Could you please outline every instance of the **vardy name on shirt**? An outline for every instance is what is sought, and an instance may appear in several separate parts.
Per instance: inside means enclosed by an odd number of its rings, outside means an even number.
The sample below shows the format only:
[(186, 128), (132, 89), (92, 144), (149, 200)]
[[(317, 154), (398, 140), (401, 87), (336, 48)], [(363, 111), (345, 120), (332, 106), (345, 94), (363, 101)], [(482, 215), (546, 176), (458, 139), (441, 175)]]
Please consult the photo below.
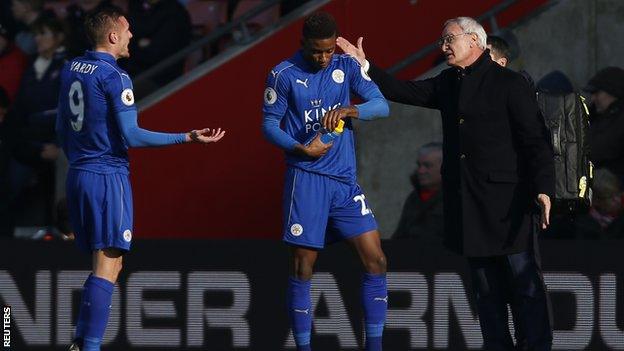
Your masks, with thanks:
[(93, 74), (93, 73), (98, 67), (98, 65), (95, 65), (78, 61), (71, 62), (71, 66), (70, 71), (79, 72), (77, 73)]

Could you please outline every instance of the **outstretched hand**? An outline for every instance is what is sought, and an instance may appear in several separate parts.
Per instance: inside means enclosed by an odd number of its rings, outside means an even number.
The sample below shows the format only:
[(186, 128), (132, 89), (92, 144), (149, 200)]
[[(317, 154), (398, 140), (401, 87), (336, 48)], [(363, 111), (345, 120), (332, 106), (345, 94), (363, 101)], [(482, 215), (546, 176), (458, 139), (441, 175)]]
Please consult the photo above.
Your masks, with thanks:
[(222, 131), (221, 128), (215, 129), (206, 128), (198, 130), (194, 130), (186, 134), (186, 142), (195, 142), (205, 144), (216, 142), (223, 138), (224, 134), (225, 134), (225, 130)]
[(337, 37), (336, 42), (337, 46), (345, 53), (350, 55), (356, 59), (359, 64), (363, 66), (366, 59), (365, 53), (363, 49), (363, 37), (359, 37), (355, 46), (349, 42), (349, 41), (342, 37)]

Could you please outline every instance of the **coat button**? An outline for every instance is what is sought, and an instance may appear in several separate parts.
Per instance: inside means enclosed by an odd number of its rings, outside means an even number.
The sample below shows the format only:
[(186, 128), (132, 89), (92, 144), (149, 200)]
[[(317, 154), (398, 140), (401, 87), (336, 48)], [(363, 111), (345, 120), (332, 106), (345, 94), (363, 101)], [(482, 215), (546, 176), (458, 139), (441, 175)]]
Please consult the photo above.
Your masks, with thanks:
[(466, 157), (466, 155), (465, 154), (461, 154), (460, 157), (460, 159), (465, 159)]

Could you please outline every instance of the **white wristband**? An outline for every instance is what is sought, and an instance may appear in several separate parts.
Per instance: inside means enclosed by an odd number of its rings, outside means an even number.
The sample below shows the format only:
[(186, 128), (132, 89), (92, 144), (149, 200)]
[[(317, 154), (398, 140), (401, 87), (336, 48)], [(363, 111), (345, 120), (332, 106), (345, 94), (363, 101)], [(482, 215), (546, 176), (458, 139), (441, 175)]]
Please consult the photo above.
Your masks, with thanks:
[(363, 65), (362, 66), (362, 67), (364, 71), (364, 72), (368, 73), (368, 71), (370, 68), (370, 64), (368, 60), (365, 60)]

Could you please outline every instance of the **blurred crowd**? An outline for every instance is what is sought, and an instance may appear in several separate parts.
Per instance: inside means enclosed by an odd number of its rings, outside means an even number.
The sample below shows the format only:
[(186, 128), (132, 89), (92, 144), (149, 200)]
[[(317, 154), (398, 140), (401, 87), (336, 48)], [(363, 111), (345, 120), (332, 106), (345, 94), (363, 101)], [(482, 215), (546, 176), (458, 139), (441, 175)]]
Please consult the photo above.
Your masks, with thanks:
[[(133, 36), (130, 46), (131, 57), (119, 63), (134, 79), (151, 67), (188, 46), (191, 42), (198, 40), (261, 5), (262, 0), (81, 0), (0, 0), (0, 236), (58, 236), (69, 233), (64, 195), (64, 176), (67, 166), (66, 161), (56, 142), (55, 123), (60, 71), (66, 61), (83, 54), (90, 47), (84, 31), (83, 22), (87, 15), (107, 6), (117, 6), (127, 14)], [(233, 33), (225, 36), (208, 48), (200, 50), (148, 79), (151, 90), (164, 85), (239, 40)], [(250, 35), (266, 26), (273, 24), (278, 18), (306, 1), (284, 1), (278, 6), (272, 7), (246, 21), (246, 35)]]

